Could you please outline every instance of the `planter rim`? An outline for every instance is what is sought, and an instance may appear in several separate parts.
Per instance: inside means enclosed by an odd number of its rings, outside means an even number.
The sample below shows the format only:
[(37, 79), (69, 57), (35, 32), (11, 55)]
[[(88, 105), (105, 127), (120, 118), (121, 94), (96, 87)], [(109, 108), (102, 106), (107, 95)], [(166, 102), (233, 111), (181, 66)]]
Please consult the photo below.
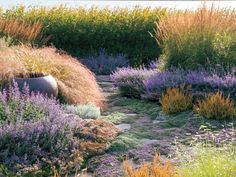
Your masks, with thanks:
[(53, 77), (54, 78), (51, 74), (48, 74), (43, 76), (37, 77), (13, 77), (13, 81), (15, 79), (23, 79), (21, 80), (26, 79), (36, 79), (49, 77)]

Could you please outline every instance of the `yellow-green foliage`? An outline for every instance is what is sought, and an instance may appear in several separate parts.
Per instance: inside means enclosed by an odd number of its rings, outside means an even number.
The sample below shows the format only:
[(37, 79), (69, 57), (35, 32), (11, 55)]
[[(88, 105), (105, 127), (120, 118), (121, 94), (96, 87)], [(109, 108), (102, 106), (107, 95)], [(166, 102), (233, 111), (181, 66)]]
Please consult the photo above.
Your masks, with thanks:
[[(162, 106), (163, 111), (167, 114), (175, 113), (179, 112), (184, 111), (191, 108), (192, 106), (192, 97), (189, 93), (185, 93), (185, 85), (183, 84), (181, 84), (180, 88), (168, 88), (166, 92), (167, 93), (163, 93), (160, 99), (160, 102)], [(187, 91), (189, 91), (191, 87), (190, 85), (188, 86), (187, 87)]]
[(217, 119), (231, 118), (236, 116), (236, 109), (235, 109), (233, 100), (231, 100), (229, 96), (226, 98), (223, 97), (222, 93), (218, 91), (217, 93), (213, 94), (209, 94), (206, 100), (200, 101), (198, 101), (196, 105), (194, 107), (195, 112), (196, 112), (205, 117), (210, 118), (219, 118)]
[(124, 163), (124, 177), (176, 177), (178, 176), (173, 167), (170, 161), (168, 161), (164, 164), (161, 163), (160, 156), (158, 153), (154, 158), (153, 162), (151, 163), (144, 163), (141, 167), (137, 169), (133, 169), (131, 165), (126, 160)]
[(53, 8), (37, 7), (26, 8), (21, 6), (7, 10), (1, 14), (6, 18), (11, 19), (19, 19), (30, 22), (40, 21), (43, 25), (43, 36), (46, 37), (50, 36), (50, 40), (49, 43), (53, 43), (57, 48), (61, 48), (76, 56), (88, 55), (92, 50), (97, 51), (104, 47), (109, 53), (117, 54), (115, 53), (124, 53), (131, 59), (132, 64), (137, 65), (148, 59), (154, 59), (159, 55), (160, 51), (154, 40), (148, 32), (152, 32), (155, 26), (154, 22), (158, 19), (159, 16), (165, 13), (165, 10), (158, 8), (154, 9), (137, 7), (131, 10), (127, 8), (120, 8), (110, 9), (106, 8), (102, 9), (95, 7), (89, 8), (91, 9), (79, 8), (73, 9), (62, 6)]

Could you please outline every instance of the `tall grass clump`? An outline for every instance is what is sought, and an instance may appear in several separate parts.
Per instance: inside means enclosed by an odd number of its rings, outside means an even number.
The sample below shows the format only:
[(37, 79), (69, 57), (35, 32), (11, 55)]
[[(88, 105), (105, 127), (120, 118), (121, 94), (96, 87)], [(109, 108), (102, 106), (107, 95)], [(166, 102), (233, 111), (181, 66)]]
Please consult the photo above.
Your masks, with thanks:
[(55, 77), (59, 86), (59, 93), (61, 100), (67, 103), (74, 104), (94, 104), (101, 108), (105, 108), (105, 99), (99, 87), (93, 74), (88, 69), (75, 59), (68, 55), (60, 54), (56, 52), (55, 48), (42, 48), (38, 49), (29, 47), (23, 45), (21, 46), (13, 46), (0, 51), (0, 62), (1, 64), (0, 69), (1, 71), (0, 76), (0, 81), (1, 85), (7, 84), (10, 80), (19, 75), (30, 73), (39, 73), (50, 74)]
[(205, 67), (213, 66), (219, 64), (225, 67), (232, 67), (236, 65), (236, 52), (235, 48), (236, 42), (236, 11), (229, 9), (218, 8), (213, 5), (210, 9), (203, 5), (203, 6), (194, 11), (189, 10), (181, 11), (175, 11), (167, 14), (156, 23), (155, 36), (156, 40), (161, 48), (162, 52), (160, 58), (165, 64), (165, 68), (169, 68), (172, 66), (178, 67), (179, 65), (185, 69), (193, 69), (198, 67), (201, 65)]
[(23, 20), (27, 22), (33, 22), (40, 21), (43, 25), (42, 33), (44, 38), (50, 36), (49, 44), (53, 43), (57, 48), (65, 50), (74, 56), (84, 57), (92, 52), (99, 53), (100, 49), (105, 49), (108, 53), (116, 55), (121, 53), (126, 55), (130, 60), (132, 65), (139, 65), (149, 59), (154, 59), (159, 55), (160, 51), (157, 45), (149, 33), (152, 31), (155, 26), (154, 22), (165, 13), (165, 9), (156, 8), (156, 9), (136, 7), (132, 9), (124, 8), (116, 8), (112, 9), (106, 8), (101, 9), (96, 7), (94, 7), (87, 9), (81, 7), (79, 8), (70, 8), (63, 6), (55, 7), (51, 8), (47, 7), (32, 7), (28, 8), (21, 6), (19, 6), (2, 12), (3, 18), (12, 19)]
[(15, 19), (10, 20), (6, 19), (0, 18), (0, 36), (5, 36), (10, 37), (15, 40), (19, 40), (22, 42), (28, 41), (33, 42), (40, 34), (42, 30), (42, 25), (39, 21), (31, 22), (33, 23), (28, 23), (24, 21)]

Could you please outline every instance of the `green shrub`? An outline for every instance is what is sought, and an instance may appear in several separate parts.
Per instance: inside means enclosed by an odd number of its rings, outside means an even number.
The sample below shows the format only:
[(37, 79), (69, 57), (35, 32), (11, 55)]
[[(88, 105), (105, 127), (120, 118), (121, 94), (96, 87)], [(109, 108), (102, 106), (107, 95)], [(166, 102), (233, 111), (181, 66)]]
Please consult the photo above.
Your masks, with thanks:
[(165, 10), (157, 8), (155, 9), (137, 7), (131, 10), (126, 8), (114, 9), (106, 9), (108, 8), (101, 9), (94, 7), (89, 9), (81, 8), (73, 9), (62, 6), (53, 8), (37, 7), (32, 7), (28, 9), (22, 6), (20, 6), (8, 10), (4, 12), (2, 12), (4, 17), (10, 19), (20, 19), (29, 22), (39, 21), (43, 24), (43, 28), (42, 32), (44, 37), (50, 37), (49, 43), (53, 43), (58, 48), (63, 49), (75, 56), (79, 56), (79, 57), (88, 55), (92, 51), (96, 53), (102, 48), (112, 54), (118, 54), (122, 53), (126, 55), (130, 58), (133, 65), (138, 65), (150, 59), (154, 59), (159, 55), (160, 51), (154, 40), (148, 32), (152, 32), (155, 26), (154, 22), (158, 19), (159, 16), (165, 13)]
[[(180, 112), (190, 109), (192, 106), (192, 97), (189, 93), (185, 93), (185, 85), (183, 84), (179, 87), (181, 88), (171, 88), (167, 89), (166, 93), (163, 93), (160, 99), (160, 102), (162, 106), (163, 111), (167, 114), (177, 113)], [(188, 86), (187, 90), (189, 90), (191, 88)]]
[(236, 44), (236, 11), (231, 10), (216, 8), (213, 6), (209, 10), (206, 6), (202, 6), (195, 11), (188, 10), (184, 11), (176, 11), (167, 15), (159, 20), (156, 27), (155, 34), (156, 39), (162, 50), (162, 54), (160, 58), (165, 64), (166, 69), (172, 66), (178, 67), (179, 66), (186, 69), (193, 69), (198, 67), (201, 65), (205, 67), (213, 66), (219, 64), (225, 67), (232, 67), (236, 65), (236, 52), (235, 48)]
[(206, 100), (200, 101), (198, 101), (196, 105), (194, 107), (195, 112), (196, 112), (201, 115), (208, 118), (216, 118), (220, 119), (236, 117), (236, 110), (234, 107), (234, 102), (229, 98), (231, 97), (225, 98), (223, 97), (222, 93), (218, 91), (217, 93), (213, 94), (209, 94)]
[(101, 114), (100, 110), (101, 109), (94, 105), (66, 105), (65, 108), (66, 111), (70, 113), (75, 114), (82, 118), (86, 119), (90, 119), (99, 118)]

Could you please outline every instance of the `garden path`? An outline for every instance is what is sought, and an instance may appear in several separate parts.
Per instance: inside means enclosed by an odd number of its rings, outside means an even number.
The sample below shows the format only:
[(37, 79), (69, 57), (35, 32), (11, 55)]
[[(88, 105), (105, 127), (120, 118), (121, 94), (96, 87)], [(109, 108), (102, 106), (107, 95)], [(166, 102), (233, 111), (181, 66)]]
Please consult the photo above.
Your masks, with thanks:
[(95, 172), (96, 176), (107, 177), (114, 176), (118, 176), (122, 174), (122, 161), (127, 158), (135, 165), (139, 165), (144, 161), (151, 161), (157, 151), (161, 154), (163, 159), (166, 159), (167, 155), (171, 152), (175, 139), (185, 140), (194, 130), (191, 125), (194, 121), (189, 119), (197, 120), (191, 111), (182, 113), (175, 116), (171, 116), (171, 118), (162, 114), (161, 110), (157, 103), (147, 102), (148, 101), (133, 99), (120, 96), (118, 89), (114, 87), (112, 82), (110, 80), (109, 76), (97, 76), (97, 81), (102, 88), (108, 104), (108, 109), (100, 118), (111, 122), (124, 129), (124, 132), (116, 138), (111, 145), (111, 146), (105, 154), (94, 157), (88, 160), (87, 166), (89, 171)]

